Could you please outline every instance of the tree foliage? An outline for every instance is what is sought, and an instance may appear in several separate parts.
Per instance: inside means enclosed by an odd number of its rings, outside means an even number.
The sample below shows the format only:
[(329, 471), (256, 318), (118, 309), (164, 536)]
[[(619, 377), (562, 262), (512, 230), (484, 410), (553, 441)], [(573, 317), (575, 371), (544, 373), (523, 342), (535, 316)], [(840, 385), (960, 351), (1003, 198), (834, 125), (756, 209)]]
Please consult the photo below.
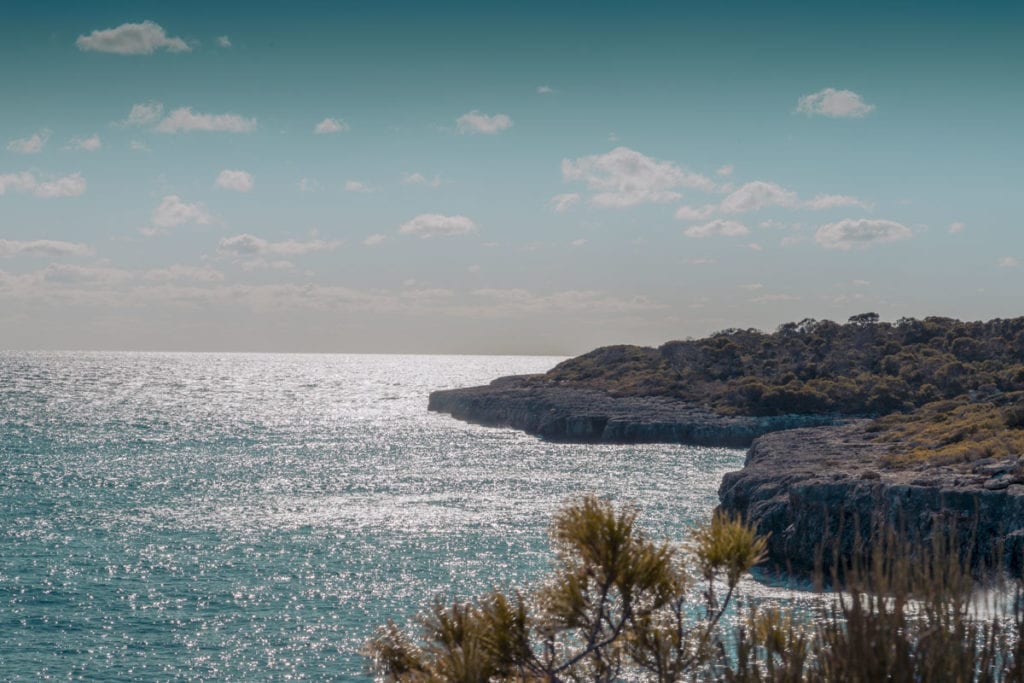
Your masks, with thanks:
[(604, 347), (562, 363), (534, 381), (559, 385), (597, 388), (615, 395), (669, 395), (709, 406), (720, 412), (753, 415), (771, 415), (791, 413), (839, 413), (847, 415), (879, 415), (908, 410), (936, 400), (953, 398), (970, 391), (986, 392), (1024, 390), (1024, 317), (970, 323), (942, 317), (903, 318), (893, 323), (880, 321), (876, 313), (854, 315), (846, 324), (810, 319), (781, 325), (773, 334), (753, 329), (727, 329), (703, 339), (669, 342), (658, 348), (627, 346)]
[(553, 521), (551, 536), (556, 558), (551, 575), (530, 595), (493, 592), (473, 602), (435, 603), (420, 620), (419, 643), (389, 621), (366, 647), (377, 670), (393, 681), (486, 681), (490, 680), (545, 681), (612, 681), (641, 674), (658, 681), (679, 681), (704, 667), (721, 648), (716, 625), (729, 606), (741, 577), (763, 557), (766, 542), (741, 521), (720, 514), (692, 537), (702, 579), (707, 582), (702, 606), (695, 615), (691, 608), (693, 575), (687, 569), (688, 555), (669, 543), (652, 541), (636, 527), (637, 510), (627, 507), (616, 510), (610, 503), (590, 496), (564, 508)]
[(636, 526), (637, 512), (589, 496), (561, 510), (551, 529), (556, 559), (550, 577), (529, 594), (492, 592), (473, 602), (435, 602), (419, 620), (419, 637), (411, 636), (389, 621), (365, 647), (376, 673), (391, 681), (658, 681), (720, 681), (738, 683), (920, 681), (997, 682), (1024, 681), (1024, 650), (1020, 640), (1024, 611), (1020, 591), (1007, 603), (988, 603), (979, 617), (968, 560), (959, 557), (946, 537), (937, 536), (929, 549), (913, 548), (891, 533), (872, 545), (869, 555), (853, 557), (841, 570), (844, 591), (811, 612), (796, 613), (778, 606), (740, 607), (728, 626), (721, 618), (736, 599), (741, 577), (762, 558), (765, 541), (739, 520), (719, 514), (693, 533), (685, 548), (648, 539)]

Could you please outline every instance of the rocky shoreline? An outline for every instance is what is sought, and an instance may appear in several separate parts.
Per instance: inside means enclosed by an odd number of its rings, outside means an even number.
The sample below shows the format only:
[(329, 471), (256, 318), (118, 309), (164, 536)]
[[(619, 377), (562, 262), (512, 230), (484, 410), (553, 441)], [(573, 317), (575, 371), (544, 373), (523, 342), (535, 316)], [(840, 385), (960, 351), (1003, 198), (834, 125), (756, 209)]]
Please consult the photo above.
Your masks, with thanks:
[(436, 391), (430, 394), (428, 410), (450, 414), (457, 419), (486, 426), (515, 428), (549, 441), (589, 443), (669, 443), (740, 448), (749, 446), (757, 436), (777, 431), (839, 422), (835, 416), (807, 415), (789, 415), (765, 417), (723, 416), (688, 402), (665, 397), (614, 397), (597, 390), (573, 388), (541, 383), (528, 377), (508, 377), (498, 379), (485, 386)]
[(1016, 457), (950, 465), (923, 464), (896, 469), (886, 462), (890, 446), (871, 441), (864, 420), (845, 425), (786, 431), (760, 437), (751, 445), (743, 470), (726, 474), (719, 489), (720, 508), (753, 521), (761, 534), (770, 534), (768, 546), (769, 561), (781, 570), (812, 573), (819, 558), (827, 564), (833, 550), (848, 558), (858, 540), (882, 529), (893, 529), (915, 541), (929, 543), (936, 532), (948, 534), (952, 528), (962, 551), (970, 550), (973, 563), (992, 566), (1001, 553), (1004, 565), (1015, 575), (1021, 575), (1024, 545), (1024, 459)]
[(989, 563), (1001, 551), (1005, 565), (1018, 576), (1024, 569), (1024, 456), (954, 465), (923, 464), (895, 469), (888, 461), (891, 446), (871, 440), (866, 420), (852, 420), (834, 416), (792, 415), (769, 417), (723, 416), (688, 402), (664, 397), (613, 397), (601, 391), (560, 386), (529, 377), (502, 377), (485, 386), (436, 391), (430, 395), (428, 409), (483, 426), (515, 428), (550, 441), (584, 443), (674, 443), (703, 446), (750, 447), (743, 470), (726, 474), (719, 489), (720, 508), (753, 521), (761, 534), (769, 534), (768, 561), (777, 568), (796, 573), (813, 572), (825, 546), (849, 557), (859, 538), (885, 528), (901, 530), (908, 538), (928, 542), (936, 531), (955, 529), (963, 550), (970, 550), (973, 560)]

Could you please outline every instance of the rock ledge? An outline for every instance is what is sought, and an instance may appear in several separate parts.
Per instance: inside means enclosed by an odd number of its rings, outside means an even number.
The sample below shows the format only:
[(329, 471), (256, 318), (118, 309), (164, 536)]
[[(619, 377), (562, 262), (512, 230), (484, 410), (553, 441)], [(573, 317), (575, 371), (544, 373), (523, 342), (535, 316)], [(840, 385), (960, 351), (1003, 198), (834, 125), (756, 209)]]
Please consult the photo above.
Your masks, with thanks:
[(499, 378), (486, 386), (436, 391), (430, 394), (428, 409), (448, 413), (458, 419), (487, 426), (515, 428), (550, 441), (585, 443), (674, 443), (693, 445), (746, 448), (758, 436), (774, 431), (839, 422), (835, 416), (809, 415), (789, 415), (765, 417), (723, 416), (688, 402), (665, 397), (613, 397), (601, 391), (538, 384), (525, 377)]
[(953, 527), (961, 548), (970, 550), (973, 559), (991, 566), (1001, 551), (1005, 566), (1014, 574), (1021, 574), (1024, 551), (1024, 484), (1018, 457), (943, 466), (924, 464), (909, 468), (894, 469), (885, 462), (890, 446), (869, 441), (865, 420), (845, 425), (794, 430), (761, 436), (751, 445), (743, 470), (726, 474), (719, 489), (720, 508), (756, 522), (760, 534), (770, 533), (768, 552), (770, 562), (782, 569), (804, 573), (813, 571), (821, 547), (826, 562), (835, 548), (845, 557), (853, 551), (858, 528), (862, 537), (883, 528), (902, 530), (909, 539), (929, 543), (934, 533), (947, 533)]

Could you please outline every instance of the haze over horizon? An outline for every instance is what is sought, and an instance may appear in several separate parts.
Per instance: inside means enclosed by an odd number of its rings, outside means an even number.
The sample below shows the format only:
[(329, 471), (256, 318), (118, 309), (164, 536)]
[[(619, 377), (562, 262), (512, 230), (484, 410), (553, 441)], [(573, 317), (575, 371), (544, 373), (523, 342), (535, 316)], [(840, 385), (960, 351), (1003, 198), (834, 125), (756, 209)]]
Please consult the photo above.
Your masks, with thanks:
[(577, 354), (610, 343), (654, 344), (731, 327), (767, 328), (808, 317), (839, 320), (870, 310), (887, 320), (938, 315), (974, 320), (1022, 315), (1024, 240), (1019, 206), (1024, 159), (1023, 4), (864, 3), (841, 7), (733, 2), (689, 7), (678, 3), (519, 3), (494, 8), (461, 2), (289, 3), (287, 12), (266, 3), (48, 2), (8, 2), (0, 35), (2, 114), (0, 118), (0, 349), (59, 349)]

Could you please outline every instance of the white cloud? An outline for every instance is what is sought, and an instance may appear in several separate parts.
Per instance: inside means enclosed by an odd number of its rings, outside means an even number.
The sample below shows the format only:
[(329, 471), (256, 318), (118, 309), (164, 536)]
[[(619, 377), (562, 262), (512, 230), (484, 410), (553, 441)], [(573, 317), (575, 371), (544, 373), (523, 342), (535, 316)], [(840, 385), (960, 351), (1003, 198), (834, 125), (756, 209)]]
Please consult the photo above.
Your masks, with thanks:
[(175, 264), (165, 268), (147, 270), (142, 272), (142, 278), (149, 281), (164, 282), (183, 281), (181, 280), (212, 283), (225, 281), (224, 273), (209, 267), (199, 267)]
[(556, 195), (549, 200), (549, 205), (554, 212), (563, 213), (580, 201), (581, 197), (579, 193), (568, 193)]
[(467, 267), (467, 272), (471, 273), (472, 274), (476, 274), (480, 273), (481, 269), (482, 268), (478, 265), (471, 265)]
[(557, 93), (555, 89), (547, 85), (541, 85), (536, 88), (537, 94), (552, 94)]
[(317, 190), (321, 187), (317, 180), (308, 178), (301, 178), (298, 182), (299, 189), (303, 192), (312, 192)]
[(37, 186), (37, 181), (34, 175), (28, 172), (21, 172), (10, 174), (0, 174), (0, 196), (5, 195), (9, 189), (21, 193), (30, 193)]
[(0, 196), (4, 195), (10, 189), (17, 192), (30, 194), (39, 198), (59, 198), (80, 196), (86, 191), (86, 182), (79, 172), (49, 181), (39, 181), (31, 172), (20, 172), (20, 173), (0, 175)]
[(584, 238), (579, 238), (570, 242), (570, 246), (575, 247), (580, 247), (584, 246), (588, 241)]
[(178, 195), (166, 195), (154, 210), (151, 217), (151, 226), (141, 229), (142, 233), (148, 236), (157, 235), (179, 226), (191, 223), (203, 225), (211, 222), (212, 218), (200, 203), (185, 203)]
[(856, 206), (862, 208), (870, 208), (869, 204), (855, 197), (844, 195), (817, 195), (812, 199), (801, 202), (801, 207), (814, 210), (824, 210), (841, 207)]
[(730, 176), (734, 171), (734, 166), (731, 164), (726, 164), (717, 169), (716, 174), (720, 176)]
[(82, 35), (77, 38), (76, 44), (79, 49), (85, 51), (94, 51), (125, 55), (148, 55), (159, 49), (164, 49), (170, 52), (187, 52), (192, 50), (185, 41), (177, 37), (168, 37), (160, 25), (148, 20), (138, 24), (126, 23), (114, 28), (93, 31), (90, 35)]
[(151, 102), (137, 103), (133, 105), (127, 118), (120, 123), (127, 126), (142, 126), (155, 123), (160, 119), (164, 110), (163, 103), (152, 101)]
[(739, 288), (749, 291), (754, 291), (759, 290), (764, 288), (764, 285), (761, 283), (753, 283), (747, 284), (738, 285)]
[(216, 187), (244, 193), (250, 192), (254, 185), (253, 176), (248, 172), (241, 170), (233, 170), (225, 169), (220, 172), (217, 177), (215, 183)]
[(86, 182), (79, 172), (47, 182), (40, 182), (33, 190), (34, 195), (41, 198), (55, 198), (74, 197), (82, 195), (86, 190)]
[(98, 133), (86, 138), (73, 137), (69, 143), (69, 148), (74, 150), (87, 151), (91, 152), (98, 150), (102, 147), (102, 143)]
[(16, 241), (0, 239), (0, 257), (9, 258), (23, 254), (32, 256), (52, 258), (57, 258), (65, 256), (91, 256), (94, 252), (93, 248), (85, 244), (46, 239), (26, 241)]
[(325, 118), (314, 127), (314, 134), (322, 135), (323, 134), (331, 134), (343, 132), (348, 132), (350, 128), (349, 124), (343, 120), (332, 118)]
[(362, 182), (354, 180), (347, 180), (344, 187), (347, 192), (362, 193), (369, 193), (374, 191), (374, 188)]
[(866, 104), (858, 93), (848, 90), (838, 90), (831, 88), (826, 88), (818, 92), (801, 97), (798, 102), (797, 111), (809, 115), (819, 115), (834, 118), (861, 118), (875, 109), (874, 105)]
[(800, 200), (796, 193), (775, 183), (762, 181), (752, 181), (741, 186), (724, 198), (718, 208), (723, 213), (730, 214), (756, 211), (771, 207), (781, 207), (795, 209), (823, 210), (840, 207), (856, 206), (865, 208), (869, 205), (855, 197), (843, 195), (819, 195), (809, 200)]
[(98, 266), (82, 266), (71, 264), (50, 264), (40, 274), (42, 280), (47, 283), (54, 284), (87, 284), (110, 285), (120, 283), (132, 279), (133, 275), (131, 271), (122, 269)]
[(785, 189), (775, 183), (760, 181), (754, 181), (745, 184), (728, 195), (720, 204), (720, 208), (723, 213), (741, 213), (759, 210), (771, 206), (793, 207), (797, 205), (798, 201), (796, 193)]
[(217, 36), (217, 43), (219, 47), (226, 48), (232, 48), (232, 43), (230, 39), (227, 35)]
[(257, 126), (256, 120), (252, 118), (247, 118), (234, 114), (195, 114), (189, 106), (173, 110), (156, 126), (155, 130), (164, 133), (172, 133), (198, 131), (217, 132), (246, 133), (254, 131)]
[(219, 254), (242, 258), (264, 256), (301, 256), (311, 253), (323, 251), (332, 251), (341, 245), (340, 241), (326, 241), (315, 239), (303, 242), (294, 240), (273, 242), (248, 234), (241, 234), (221, 239), (217, 250)]
[(511, 128), (513, 123), (510, 117), (504, 114), (498, 114), (491, 116), (482, 113), (476, 110), (474, 110), (461, 116), (457, 120), (457, 131), (462, 134), (471, 133), (493, 134)]
[(132, 151), (139, 151), (146, 152), (151, 151), (149, 147), (140, 141), (134, 140), (130, 142), (129, 146)]
[(893, 221), (876, 219), (848, 219), (821, 226), (816, 233), (815, 239), (823, 248), (847, 250), (854, 248), (866, 248), (874, 244), (894, 241), (911, 238), (912, 234), (911, 230), (902, 224)]
[(386, 235), (380, 234), (371, 234), (362, 241), (362, 245), (370, 247), (377, 246), (383, 243), (388, 239)]
[(679, 207), (675, 213), (675, 218), (679, 220), (693, 221), (700, 220), (704, 220), (711, 216), (717, 210), (717, 205), (709, 204), (701, 207), (683, 206)]
[(431, 180), (418, 172), (404, 174), (402, 182), (406, 184), (420, 185), (424, 185), (435, 188), (439, 187), (442, 183), (440, 177), (435, 175)]
[(645, 203), (661, 203), (674, 201), (681, 197), (676, 188), (690, 188), (710, 191), (714, 189), (714, 183), (703, 175), (687, 171), (671, 162), (657, 160), (625, 147), (618, 147), (605, 154), (582, 157), (574, 160), (564, 159), (560, 165), (564, 181), (583, 181), (595, 194), (590, 198), (591, 203), (601, 207), (623, 208)]
[(442, 237), (469, 234), (477, 231), (477, 225), (470, 219), (461, 215), (452, 216), (437, 214), (421, 214), (401, 225), (399, 230), (400, 234), (415, 235), (424, 239), (434, 237)]
[(50, 135), (50, 131), (44, 129), (29, 136), (31, 137), (11, 140), (7, 145), (7, 150), (15, 153), (24, 154), (37, 154), (41, 152), (45, 145)]
[(1020, 263), (1018, 259), (1014, 257), (1004, 257), (999, 259), (997, 263), (998, 267), (1005, 268), (1016, 268), (1020, 266)]
[(749, 234), (749, 229), (741, 223), (731, 220), (717, 219), (704, 224), (692, 226), (683, 231), (686, 236), (696, 238), (703, 238), (713, 236), (741, 236)]
[(953, 222), (949, 227), (949, 233), (953, 234), (957, 234), (963, 232), (966, 227), (965, 223), (961, 222)]

